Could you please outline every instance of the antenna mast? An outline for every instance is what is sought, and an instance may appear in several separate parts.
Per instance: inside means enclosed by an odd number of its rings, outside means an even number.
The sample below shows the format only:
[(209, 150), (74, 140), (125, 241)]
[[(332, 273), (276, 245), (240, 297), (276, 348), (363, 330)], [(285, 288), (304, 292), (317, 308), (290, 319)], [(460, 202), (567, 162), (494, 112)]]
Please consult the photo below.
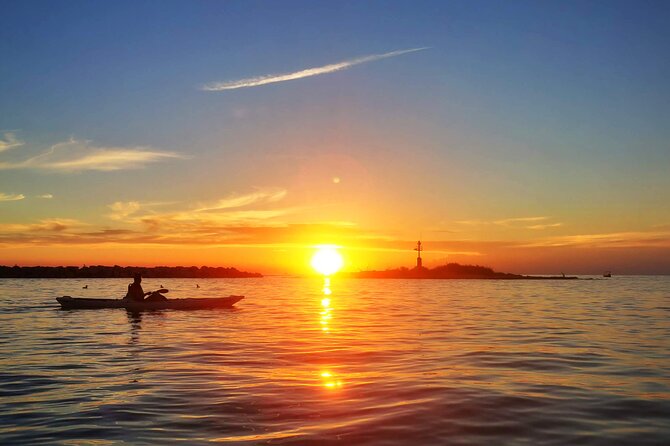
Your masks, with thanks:
[(413, 249), (418, 253), (417, 259), (417, 263), (416, 265), (417, 269), (423, 268), (422, 267), (422, 260), (421, 256), (422, 246), (421, 240), (417, 242), (417, 247)]

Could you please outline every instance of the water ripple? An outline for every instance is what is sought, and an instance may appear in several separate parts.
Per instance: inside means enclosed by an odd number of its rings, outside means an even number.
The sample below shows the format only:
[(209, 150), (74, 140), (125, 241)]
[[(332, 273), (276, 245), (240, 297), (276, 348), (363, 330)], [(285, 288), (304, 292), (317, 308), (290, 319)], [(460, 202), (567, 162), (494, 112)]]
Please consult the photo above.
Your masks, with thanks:
[(332, 279), (330, 296), (321, 295), (323, 284), (316, 280), (285, 278), (201, 281), (197, 292), (193, 280), (162, 280), (172, 295), (210, 297), (232, 294), (248, 295), (235, 310), (179, 312), (165, 311), (131, 314), (120, 310), (60, 311), (55, 304), (56, 295), (111, 296), (126, 288), (124, 279), (87, 280), (88, 290), (81, 280), (0, 280), (0, 444), (162, 444), (168, 442), (254, 444), (349, 444), (376, 445), (435, 444), (466, 445), (511, 444), (662, 445), (670, 439), (670, 325), (667, 321), (670, 296), (670, 277), (622, 277), (615, 280), (555, 282), (351, 280)]

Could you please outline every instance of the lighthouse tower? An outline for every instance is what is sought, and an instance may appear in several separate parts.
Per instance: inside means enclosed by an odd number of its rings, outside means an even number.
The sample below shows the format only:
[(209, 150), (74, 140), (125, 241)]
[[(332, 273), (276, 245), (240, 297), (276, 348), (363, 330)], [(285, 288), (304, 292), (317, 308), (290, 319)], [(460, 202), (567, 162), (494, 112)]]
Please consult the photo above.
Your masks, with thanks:
[(421, 257), (422, 245), (420, 241), (418, 241), (417, 243), (417, 247), (413, 249), (416, 250), (418, 254), (417, 257), (416, 269), (421, 269), (422, 267), (422, 259)]

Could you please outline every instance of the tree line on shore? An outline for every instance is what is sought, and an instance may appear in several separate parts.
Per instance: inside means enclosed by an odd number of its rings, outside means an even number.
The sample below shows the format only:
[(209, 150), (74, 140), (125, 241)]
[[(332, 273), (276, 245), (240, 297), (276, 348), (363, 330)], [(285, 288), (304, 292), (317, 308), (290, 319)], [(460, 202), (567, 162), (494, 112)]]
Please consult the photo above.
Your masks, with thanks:
[(46, 266), (18, 266), (0, 266), (0, 278), (129, 278), (138, 273), (147, 278), (244, 278), (263, 277), (260, 273), (240, 271), (233, 267), (209, 267), (205, 266), (199, 267), (194, 266), (186, 267), (182, 266), (170, 267), (166, 266), (148, 267), (138, 267), (132, 266), (124, 267), (116, 265), (112, 266), (97, 265), (93, 266), (58, 266), (54, 267)]
[(490, 267), (475, 265), (464, 265), (457, 263), (451, 263), (433, 268), (420, 267), (410, 268), (403, 267), (395, 269), (390, 269), (382, 271), (362, 271), (351, 274), (355, 277), (362, 278), (424, 278), (445, 279), (449, 278), (468, 279), (486, 278), (489, 279), (515, 279), (524, 278), (524, 276), (508, 273), (496, 272)]
[(362, 271), (346, 274), (350, 277), (361, 278), (411, 279), (487, 279), (510, 280), (574, 280), (579, 279), (575, 276), (532, 276), (500, 272), (495, 271), (489, 267), (477, 265), (464, 265), (457, 263), (450, 263), (432, 268), (420, 267), (410, 268), (403, 267), (395, 269), (389, 269), (381, 271)]

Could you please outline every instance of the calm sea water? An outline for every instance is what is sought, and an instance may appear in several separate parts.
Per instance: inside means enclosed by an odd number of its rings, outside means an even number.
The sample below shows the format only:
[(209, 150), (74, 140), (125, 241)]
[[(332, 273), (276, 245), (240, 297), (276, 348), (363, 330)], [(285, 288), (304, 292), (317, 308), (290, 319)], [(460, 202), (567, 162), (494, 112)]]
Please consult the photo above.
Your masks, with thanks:
[(128, 280), (0, 280), (0, 444), (117, 444), (170, 443), (418, 445), (569, 444), (621, 445), (670, 444), (670, 277), (615, 277), (609, 280), (575, 281), (422, 281), (333, 279), (325, 290), (323, 280), (286, 278), (211, 280), (145, 279), (145, 290), (165, 285), (173, 297), (214, 297), (231, 294), (246, 294), (235, 310), (170, 311), (129, 314), (122, 309), (59, 311), (55, 296), (108, 297), (124, 294)]

